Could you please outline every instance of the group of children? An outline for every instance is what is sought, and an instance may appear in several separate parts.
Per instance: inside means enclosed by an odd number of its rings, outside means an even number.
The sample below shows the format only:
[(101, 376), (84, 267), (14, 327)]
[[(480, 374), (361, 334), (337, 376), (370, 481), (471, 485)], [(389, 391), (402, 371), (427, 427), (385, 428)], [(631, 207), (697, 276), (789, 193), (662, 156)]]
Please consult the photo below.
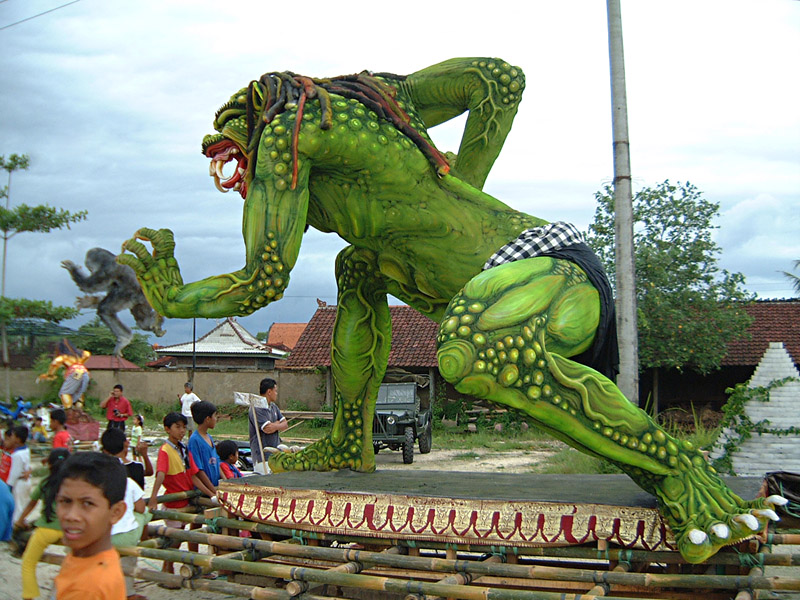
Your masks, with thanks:
[[(60, 541), (72, 550), (56, 579), (56, 599), (88, 598), (141, 600), (134, 592), (132, 579), (122, 575), (122, 565), (129, 561), (135, 566), (136, 557), (120, 558), (114, 547), (135, 546), (142, 537), (146, 525), (152, 517), (160, 490), (171, 493), (197, 489), (215, 502), (219, 480), (242, 477), (238, 467), (238, 447), (234, 441), (224, 441), (216, 446), (209, 432), (217, 424), (217, 410), (214, 404), (201, 400), (192, 406), (192, 416), (197, 428), (184, 445), (188, 419), (179, 412), (169, 412), (162, 421), (168, 439), (159, 449), (155, 469), (149, 459), (146, 444), (142, 439), (143, 419), (138, 415), (130, 441), (120, 428), (108, 428), (101, 437), (102, 452), (73, 452), (72, 441), (65, 427), (66, 415), (62, 408), (51, 411), (52, 449), (46, 461), (50, 474), (30, 491), (30, 453), (26, 444), (29, 432), (26, 426), (13, 427), (4, 438), (4, 457), (0, 469), (0, 478), (9, 483), (15, 506), (12, 522), (17, 528), (28, 528), (27, 519), (39, 502), (42, 506), (41, 514), (31, 525), (36, 527), (28, 540), (22, 560), (23, 599), (36, 598), (40, 592), (36, 579), (36, 565), (49, 545)], [(145, 476), (155, 475), (151, 496), (145, 501)], [(163, 503), (165, 508), (183, 508), (189, 504), (189, 499)], [(129, 446), (134, 444), (141, 462), (128, 460)], [(171, 573), (174, 565), (165, 561), (163, 570)], [(28, 482), (28, 492), (23, 492), (21, 482)], [(168, 522), (169, 526), (181, 527), (181, 522)], [(3, 502), (3, 489), (0, 485), (0, 506)]]

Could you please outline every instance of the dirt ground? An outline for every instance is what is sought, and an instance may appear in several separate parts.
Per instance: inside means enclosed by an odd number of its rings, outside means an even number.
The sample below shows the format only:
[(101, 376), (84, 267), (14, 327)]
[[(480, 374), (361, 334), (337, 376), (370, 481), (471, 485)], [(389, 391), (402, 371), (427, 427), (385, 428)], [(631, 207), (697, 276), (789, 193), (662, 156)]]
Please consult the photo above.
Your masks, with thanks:
[[(435, 448), (428, 454), (415, 453), (413, 464), (403, 464), (401, 452), (383, 450), (376, 456), (377, 468), (381, 470), (443, 470), (461, 472), (493, 472), (501, 469), (505, 472), (531, 472), (531, 466), (543, 460), (552, 451), (530, 450), (517, 450), (502, 452), (480, 448), (465, 450), (439, 450)], [(6, 584), (0, 586), (0, 600), (21, 599), (21, 560), (13, 556), (6, 544), (0, 544), (0, 580)], [(136, 592), (152, 600), (218, 600), (234, 597), (208, 592), (189, 590), (169, 590), (160, 588), (155, 583), (136, 581)], [(37, 566), (37, 575), (42, 594), (40, 598), (50, 600), (54, 593), (53, 579), (57, 575), (59, 566), (41, 563)], [(139, 559), (139, 566), (154, 570), (161, 570), (161, 562), (153, 559)], [(47, 551), (54, 554), (64, 553), (64, 547), (52, 546)], [(151, 448), (151, 460), (155, 459), (155, 451)], [(563, 447), (554, 442), (554, 448)]]

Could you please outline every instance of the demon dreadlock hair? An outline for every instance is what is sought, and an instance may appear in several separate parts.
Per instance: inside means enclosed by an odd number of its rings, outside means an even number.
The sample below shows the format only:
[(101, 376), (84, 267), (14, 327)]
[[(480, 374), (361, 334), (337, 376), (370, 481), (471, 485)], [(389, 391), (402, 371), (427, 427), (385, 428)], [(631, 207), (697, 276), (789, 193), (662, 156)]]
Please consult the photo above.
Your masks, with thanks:
[[(246, 98), (246, 119), (249, 144), (246, 152), (256, 151), (263, 128), (276, 116), (288, 108), (298, 107), (292, 138), (293, 167), (291, 189), (295, 189), (297, 181), (297, 153), (298, 139), (306, 99), (319, 99), (321, 110), (321, 129), (326, 130), (332, 128), (332, 114), (330, 94), (336, 94), (349, 99), (354, 99), (390, 123), (416, 144), (440, 176), (449, 172), (449, 166), (443, 154), (434, 147), (410, 124), (410, 118), (395, 100), (397, 89), (377, 77), (402, 81), (406, 77), (385, 73), (372, 74), (366, 71), (356, 74), (327, 79), (310, 78), (286, 71), (263, 74), (258, 81), (252, 81), (248, 87)], [(255, 169), (256, 160), (250, 160), (250, 168)]]

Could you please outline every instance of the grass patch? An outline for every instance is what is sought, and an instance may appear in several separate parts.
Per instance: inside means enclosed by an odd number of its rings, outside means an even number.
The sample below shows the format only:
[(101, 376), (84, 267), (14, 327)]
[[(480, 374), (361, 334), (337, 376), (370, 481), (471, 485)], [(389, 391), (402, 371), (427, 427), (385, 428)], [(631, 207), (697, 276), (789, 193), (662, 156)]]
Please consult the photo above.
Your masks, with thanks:
[(477, 447), (501, 451), (540, 449), (547, 447), (552, 443), (552, 437), (534, 428), (523, 431), (504, 432), (500, 433), (496, 432), (492, 429), (480, 429), (475, 433), (466, 433), (460, 428), (444, 428), (435, 424), (433, 432), (433, 448), (448, 450), (470, 449)]
[(455, 455), (451, 458), (454, 460), (472, 460), (476, 459), (481, 456), (475, 452), (464, 452)]
[(608, 462), (582, 453), (571, 448), (567, 447), (546, 458), (540, 463), (533, 466), (532, 471), (536, 473), (553, 474), (605, 474), (622, 473), (616, 466)]

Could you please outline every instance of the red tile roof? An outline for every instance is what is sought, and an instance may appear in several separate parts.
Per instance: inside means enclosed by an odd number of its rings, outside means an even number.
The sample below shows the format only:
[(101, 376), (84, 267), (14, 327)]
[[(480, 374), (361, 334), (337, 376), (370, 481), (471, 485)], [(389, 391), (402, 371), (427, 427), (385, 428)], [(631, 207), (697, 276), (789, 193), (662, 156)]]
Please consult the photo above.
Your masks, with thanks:
[(768, 346), (769, 342), (782, 342), (796, 364), (800, 364), (800, 300), (765, 300), (755, 302), (746, 307), (747, 313), (755, 319), (747, 331), (752, 338), (734, 341), (728, 345), (728, 353), (722, 362), (722, 366), (754, 366), (758, 364)]
[(269, 330), (268, 338), (266, 343), (273, 347), (281, 347), (290, 350), (294, 348), (308, 323), (273, 323)]
[[(436, 367), (436, 337), (438, 330), (437, 323), (408, 306), (389, 306), (392, 322), (392, 345), (388, 363), (388, 367)], [(285, 366), (289, 368), (306, 368), (320, 366), (330, 366), (330, 345), (336, 313), (336, 305), (319, 307), (297, 342)]]
[(177, 364), (175, 357), (169, 356), (164, 356), (152, 361), (146, 363), (145, 367), (158, 368), (170, 366), (174, 366)]
[[(800, 364), (800, 300), (765, 300), (754, 302), (746, 307), (747, 312), (755, 319), (748, 330), (751, 338), (734, 341), (728, 345), (728, 353), (722, 362), (722, 366), (757, 366), (770, 342), (783, 342), (796, 364)], [(436, 367), (436, 335), (438, 331), (438, 324), (408, 306), (391, 306), (390, 310), (393, 327), (393, 336), (389, 362), (389, 367)], [(330, 343), (337, 306), (321, 306), (309, 322), (286, 363), (286, 368), (305, 368), (319, 366), (330, 366)]]
[(132, 369), (140, 369), (139, 366), (123, 358), (112, 355), (92, 355), (87, 360), (85, 364), (89, 371), (96, 370), (109, 370)]

